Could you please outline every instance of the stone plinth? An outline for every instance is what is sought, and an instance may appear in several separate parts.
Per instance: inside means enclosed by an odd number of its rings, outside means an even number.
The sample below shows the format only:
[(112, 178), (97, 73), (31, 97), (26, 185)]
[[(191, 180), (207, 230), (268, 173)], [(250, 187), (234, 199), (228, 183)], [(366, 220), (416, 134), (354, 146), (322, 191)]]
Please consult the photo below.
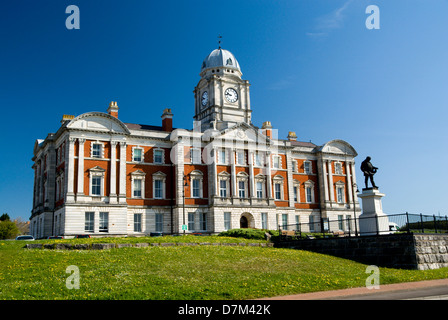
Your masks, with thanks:
[(387, 215), (382, 211), (382, 207), (381, 198), (385, 196), (385, 194), (379, 192), (378, 188), (364, 188), (361, 194), (358, 194), (358, 197), (362, 199), (362, 213), (359, 217), (359, 226), (361, 235), (390, 234), (389, 225), (389, 221)]

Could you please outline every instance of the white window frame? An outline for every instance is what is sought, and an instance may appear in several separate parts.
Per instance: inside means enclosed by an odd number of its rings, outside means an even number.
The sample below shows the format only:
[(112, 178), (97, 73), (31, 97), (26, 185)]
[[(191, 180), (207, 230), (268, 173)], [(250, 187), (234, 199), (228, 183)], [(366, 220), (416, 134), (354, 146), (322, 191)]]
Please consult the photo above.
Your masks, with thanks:
[(109, 212), (105, 212), (101, 211), (100, 213), (99, 211), (99, 232), (105, 233), (109, 233)]
[(207, 231), (207, 226), (208, 228), (207, 221), (207, 213), (205, 212), (199, 212), (199, 227), (200, 231)]
[[(164, 149), (160, 148), (154, 148), (153, 151), (153, 163), (156, 164), (164, 164), (165, 162), (165, 153)], [(157, 153), (160, 152), (161, 154), (161, 161), (156, 161), (156, 153)]]
[[(304, 183), (305, 189), (305, 202), (308, 203), (315, 203), (314, 194), (314, 182), (310, 180), (309, 180)], [(310, 194), (308, 194), (308, 190), (310, 190)], [(312, 199), (309, 199), (310, 198)]]
[(95, 212), (91, 211), (87, 211), (86, 213), (85, 211), (85, 219), (84, 228), (84, 232), (93, 233), (95, 229)]
[[(90, 169), (89, 170), (89, 195), (93, 197), (100, 197), (104, 196), (104, 175), (106, 170), (98, 166), (95, 167)], [(100, 180), (100, 194), (93, 194), (93, 177), (101, 179)]]
[[(193, 198), (203, 198), (203, 174), (202, 172), (198, 170), (195, 170), (190, 173), (190, 185), (191, 183), (190, 192), (190, 197)], [(197, 181), (199, 190), (198, 189), (199, 192), (197, 196), (194, 195), (194, 181)]]
[(338, 203), (342, 204), (346, 202), (345, 191), (345, 184), (341, 181), (339, 181), (335, 183), (336, 193), (336, 197), (337, 203)]
[(195, 212), (188, 212), (187, 223), (188, 227), (188, 231), (194, 231), (196, 230), (195, 225)]
[(266, 212), (262, 212), (261, 215), (261, 221), (262, 229), (268, 229), (268, 214)]
[[(135, 162), (139, 162), (137, 163), (144, 162), (144, 149), (141, 147), (140, 147), (136, 146), (138, 147), (133, 147), (132, 150), (132, 161)], [(136, 152), (134, 151), (139, 150), (141, 151), (140, 160), (136, 159)]]
[(231, 228), (231, 212), (224, 212), (224, 230), (230, 230)]
[[(222, 198), (229, 198), (230, 196), (229, 184), (230, 176), (231, 175), (224, 171), (218, 174), (218, 180), (219, 196)], [(221, 182), (224, 182), (225, 184), (225, 188), (222, 188), (222, 186)], [(225, 196), (222, 195), (222, 191), (225, 190)]]
[[(282, 176), (278, 175), (276, 175), (273, 179), (273, 187), (274, 199), (277, 200), (284, 200), (284, 179)], [(280, 198), (277, 198), (277, 194), (276, 185), (279, 185)]]
[(200, 148), (191, 148), (190, 151), (190, 163), (193, 164), (200, 164), (202, 163), (201, 159), (202, 155), (201, 150)]
[[(311, 174), (313, 173), (312, 162), (308, 160), (305, 160), (303, 164), (304, 168), (304, 173), (307, 174)], [(308, 170), (307, 168), (308, 165)]]
[(275, 169), (280, 169), (282, 168), (282, 164), (281, 157), (280, 155), (273, 155), (272, 158), (272, 168)]
[(155, 231), (156, 232), (162, 232), (163, 234), (164, 226), (164, 214), (162, 213), (155, 213), (154, 219)]
[[(245, 198), (249, 198), (248, 193), (248, 177), (247, 173), (243, 172), (239, 172), (237, 175), (237, 181), (238, 197), (243, 199)], [(240, 187), (242, 186), (243, 188)]]
[(292, 160), (291, 163), (292, 163), (292, 167), (291, 169), (293, 173), (297, 173), (298, 171), (298, 164), (297, 160)]
[(142, 231), (142, 213), (134, 213), (134, 227), (133, 229), (135, 233), (141, 233)]
[(217, 154), (217, 162), (218, 164), (222, 164), (224, 165), (228, 163), (227, 158), (228, 158), (228, 154), (227, 150), (223, 148), (219, 148)]
[[(255, 184), (255, 194), (257, 199), (262, 199), (266, 197), (265, 188), (266, 190), (265, 184), (266, 186), (266, 180), (264, 176), (260, 174), (259, 174), (257, 175), (256, 175), (254, 180)], [(261, 193), (260, 195), (260, 191), (258, 188), (259, 184), (261, 184)]]
[(236, 164), (239, 165), (246, 165), (245, 152), (244, 150), (237, 150), (236, 153)]
[(253, 162), (255, 167), (263, 167), (265, 163), (265, 154), (262, 152), (261, 152), (257, 151), (259, 152), (254, 152), (254, 162)]
[(338, 161), (334, 163), (334, 174), (337, 175), (343, 175), (343, 172), (342, 163)]
[[(166, 197), (166, 174), (165, 174), (162, 172), (158, 171), (152, 175), (153, 185), (153, 199), (165, 199)], [(155, 184), (156, 186), (156, 181), (161, 181), (161, 193), (162, 193), (160, 197), (156, 197), (156, 191)]]
[[(90, 156), (91, 158), (100, 159), (104, 158), (104, 143), (99, 141), (92, 141), (90, 147)], [(94, 145), (98, 145), (100, 146), (99, 155), (94, 155)]]
[[(145, 198), (145, 179), (146, 173), (140, 170), (137, 170), (131, 173), (131, 198), (141, 199)], [(135, 184), (134, 184), (136, 180), (140, 180), (141, 182), (141, 194), (140, 196), (136, 196), (135, 193)]]

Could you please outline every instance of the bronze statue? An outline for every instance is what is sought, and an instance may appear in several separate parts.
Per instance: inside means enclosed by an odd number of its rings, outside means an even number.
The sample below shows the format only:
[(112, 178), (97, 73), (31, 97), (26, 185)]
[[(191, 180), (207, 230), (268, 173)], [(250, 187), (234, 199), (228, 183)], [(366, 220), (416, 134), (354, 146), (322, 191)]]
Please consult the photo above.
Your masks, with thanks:
[(368, 187), (368, 182), (369, 178), (372, 185), (373, 188), (377, 188), (377, 187), (374, 182), (373, 177), (376, 172), (377, 172), (378, 168), (373, 166), (370, 161), (371, 159), (370, 155), (369, 157), (368, 155), (365, 160), (361, 163), (361, 170), (364, 174), (365, 178), (365, 185), (367, 189)]

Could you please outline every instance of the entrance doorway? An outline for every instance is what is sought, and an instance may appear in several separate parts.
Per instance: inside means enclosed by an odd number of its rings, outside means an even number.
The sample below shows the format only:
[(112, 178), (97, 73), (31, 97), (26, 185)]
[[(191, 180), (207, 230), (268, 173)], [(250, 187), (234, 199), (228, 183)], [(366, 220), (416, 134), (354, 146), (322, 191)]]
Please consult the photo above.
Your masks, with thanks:
[(240, 228), (248, 228), (248, 221), (246, 217), (245, 216), (241, 216), (240, 221)]
[(245, 212), (240, 217), (240, 228), (255, 228), (255, 222), (254, 218), (251, 213)]

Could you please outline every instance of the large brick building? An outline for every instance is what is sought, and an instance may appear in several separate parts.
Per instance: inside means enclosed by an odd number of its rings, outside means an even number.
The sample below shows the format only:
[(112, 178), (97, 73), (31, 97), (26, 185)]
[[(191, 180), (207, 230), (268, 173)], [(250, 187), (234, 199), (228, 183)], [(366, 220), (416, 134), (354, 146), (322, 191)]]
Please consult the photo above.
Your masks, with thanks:
[(76, 116), (64, 116), (56, 133), (51, 133), (43, 140), (37, 140), (34, 147), (33, 168), (35, 173), (33, 205), (30, 232), (36, 239), (52, 235), (68, 236), (88, 233), (94, 236), (113, 236), (142, 235), (158, 232), (173, 234), (184, 232), (214, 233), (233, 228), (248, 227), (252, 228), (275, 229), (280, 225), (336, 219), (360, 214), (359, 204), (353, 187), (356, 180), (354, 162), (357, 152), (346, 141), (333, 140), (322, 145), (298, 141), (295, 133), (291, 131), (286, 139), (280, 139), (269, 121), (264, 122), (260, 130), (251, 121), (249, 82), (243, 79), (238, 60), (228, 51), (220, 48), (211, 52), (203, 62), (198, 85), (194, 88), (195, 110), (193, 129), (173, 129), (173, 115), (170, 108), (163, 111), (161, 126), (126, 123), (119, 118), (117, 102), (111, 102), (106, 112), (89, 112)]

